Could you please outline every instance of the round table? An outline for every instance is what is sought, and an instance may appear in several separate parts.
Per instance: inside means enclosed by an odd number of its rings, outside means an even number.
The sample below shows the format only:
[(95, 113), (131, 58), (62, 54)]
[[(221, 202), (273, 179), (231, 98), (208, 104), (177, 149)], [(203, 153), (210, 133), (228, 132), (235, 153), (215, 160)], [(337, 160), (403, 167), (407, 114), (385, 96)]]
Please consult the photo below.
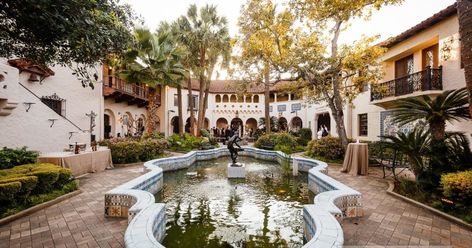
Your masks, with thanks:
[(347, 148), (341, 172), (346, 172), (353, 175), (367, 175), (369, 161), (368, 150), (368, 144), (364, 143), (350, 143)]

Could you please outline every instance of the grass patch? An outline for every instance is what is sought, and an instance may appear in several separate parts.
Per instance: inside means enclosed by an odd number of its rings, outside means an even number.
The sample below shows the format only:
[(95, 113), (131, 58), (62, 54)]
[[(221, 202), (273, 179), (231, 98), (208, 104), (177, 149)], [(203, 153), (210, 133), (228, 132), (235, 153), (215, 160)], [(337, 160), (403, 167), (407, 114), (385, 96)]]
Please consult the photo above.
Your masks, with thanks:
[(12, 215), (29, 208), (42, 203), (55, 199), (61, 196), (74, 191), (78, 189), (79, 185), (79, 180), (72, 180), (63, 186), (63, 188), (58, 190), (54, 190), (48, 193), (39, 194), (37, 195), (33, 195), (29, 196), (25, 203), (7, 207), (3, 206), (0, 206), (0, 218), (3, 218)]

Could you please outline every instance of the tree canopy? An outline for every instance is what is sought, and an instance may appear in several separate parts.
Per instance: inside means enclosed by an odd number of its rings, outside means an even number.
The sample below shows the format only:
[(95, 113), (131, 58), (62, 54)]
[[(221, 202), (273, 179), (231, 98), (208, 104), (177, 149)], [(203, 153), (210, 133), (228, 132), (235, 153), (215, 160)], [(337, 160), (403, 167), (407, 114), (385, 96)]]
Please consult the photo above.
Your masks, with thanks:
[(13, 1), (0, 1), (0, 57), (9, 57), (15, 56), (28, 59), (40, 64), (51, 65), (51, 64), (70, 65), (76, 63), (91, 65), (105, 60), (106, 56), (110, 54), (125, 51), (132, 38), (131, 31), (135, 17), (130, 7), (126, 5), (120, 5), (114, 0), (69, 0), (65, 1), (43, 0), (17, 0)]

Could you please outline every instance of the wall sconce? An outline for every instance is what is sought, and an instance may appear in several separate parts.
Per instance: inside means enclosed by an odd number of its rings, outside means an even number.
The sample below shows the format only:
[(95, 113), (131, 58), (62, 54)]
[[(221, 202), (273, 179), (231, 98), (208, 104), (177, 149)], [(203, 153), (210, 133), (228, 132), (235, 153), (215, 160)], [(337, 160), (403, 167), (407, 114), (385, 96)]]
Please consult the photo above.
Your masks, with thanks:
[(74, 133), (78, 133), (74, 131), (70, 131), (72, 132), (69, 132), (69, 140), (70, 140)]
[(26, 112), (28, 112), (33, 104), (36, 104), (33, 102), (23, 102), (23, 104), (27, 106)]
[(50, 128), (52, 128), (56, 120), (59, 120), (57, 119), (49, 119), (47, 120), (52, 122), (51, 123)]

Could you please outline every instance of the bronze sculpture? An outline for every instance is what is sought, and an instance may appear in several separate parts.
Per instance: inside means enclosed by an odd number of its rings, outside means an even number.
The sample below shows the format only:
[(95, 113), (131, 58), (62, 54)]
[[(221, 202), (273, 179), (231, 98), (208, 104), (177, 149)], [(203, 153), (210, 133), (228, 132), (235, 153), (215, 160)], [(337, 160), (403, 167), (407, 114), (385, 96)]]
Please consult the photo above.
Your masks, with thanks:
[[(237, 142), (243, 140), (239, 137), (238, 132), (238, 131), (231, 130), (233, 134), (232, 135), (229, 139), (227, 143), (227, 147), (230, 153), (230, 154), (232, 161), (232, 166), (239, 166), (237, 163), (238, 152), (243, 150), (239, 144)], [(237, 148), (234, 147), (236, 144)]]

